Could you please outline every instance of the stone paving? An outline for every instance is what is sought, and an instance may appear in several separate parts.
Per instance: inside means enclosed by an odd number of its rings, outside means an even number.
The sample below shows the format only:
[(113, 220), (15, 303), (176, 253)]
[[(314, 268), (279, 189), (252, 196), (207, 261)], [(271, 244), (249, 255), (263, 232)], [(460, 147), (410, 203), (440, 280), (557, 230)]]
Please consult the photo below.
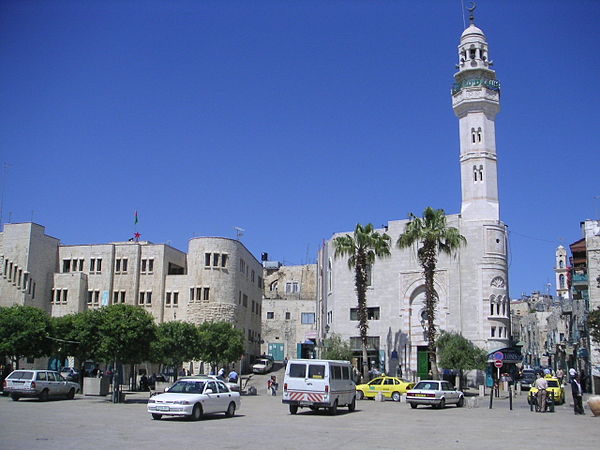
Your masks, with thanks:
[(266, 394), (266, 376), (253, 378), (260, 395), (242, 397), (242, 407), (234, 418), (228, 419), (221, 415), (210, 416), (198, 422), (175, 419), (151, 420), (145, 405), (148, 395), (143, 393), (128, 394), (125, 404), (113, 404), (105, 398), (77, 396), (74, 401), (62, 400), (43, 402), (23, 399), (15, 403), (7, 397), (0, 397), (0, 449), (69, 449), (106, 448), (250, 449), (341, 448), (349, 449), (370, 448), (441, 448), (472, 449), (517, 447), (548, 450), (560, 447), (597, 449), (600, 444), (600, 417), (593, 417), (586, 408), (586, 416), (575, 416), (569, 404), (557, 406), (555, 413), (531, 413), (524, 394), (516, 398), (511, 412), (506, 398), (495, 401), (493, 410), (488, 408), (488, 399), (481, 399), (477, 408), (458, 408), (451, 406), (441, 411), (423, 406), (413, 411), (407, 403), (359, 401), (353, 414), (342, 408), (336, 417), (303, 409), (295, 416), (290, 415), (287, 406), (281, 403), (281, 395), (274, 397)]

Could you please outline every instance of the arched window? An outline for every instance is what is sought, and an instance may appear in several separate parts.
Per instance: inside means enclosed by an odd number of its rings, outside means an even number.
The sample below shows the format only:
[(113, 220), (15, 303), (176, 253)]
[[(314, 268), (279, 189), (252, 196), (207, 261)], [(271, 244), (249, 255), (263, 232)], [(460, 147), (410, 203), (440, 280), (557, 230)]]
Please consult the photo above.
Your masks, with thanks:
[(474, 128), (471, 128), (471, 131), (472, 143), (475, 143), (476, 141), (476, 133)]
[(478, 142), (482, 142), (482, 131), (480, 126), (477, 131), (477, 138)]
[(500, 303), (498, 303), (500, 302), (496, 303), (496, 314), (499, 315), (500, 315)]
[(269, 285), (269, 290), (272, 291), (277, 291), (278, 289), (278, 281), (276, 280)]
[(561, 274), (559, 277), (559, 285), (561, 289), (565, 287), (565, 278), (564, 274)]
[(479, 181), (483, 181), (483, 166), (481, 165), (480, 164), (478, 172), (479, 174)]
[(473, 166), (473, 171), (474, 181), (476, 182), (478, 179), (478, 170), (476, 166)]
[(559, 268), (564, 268), (564, 262), (561, 258), (559, 261)]
[(506, 316), (506, 301), (504, 301), (506, 300), (502, 301), (502, 315), (505, 316)]

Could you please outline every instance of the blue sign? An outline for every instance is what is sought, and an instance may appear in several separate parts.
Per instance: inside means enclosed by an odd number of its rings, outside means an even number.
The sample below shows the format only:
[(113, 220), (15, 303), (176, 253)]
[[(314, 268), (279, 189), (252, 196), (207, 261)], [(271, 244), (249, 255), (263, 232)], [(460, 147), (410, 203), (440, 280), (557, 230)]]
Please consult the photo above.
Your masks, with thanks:
[(493, 354), (493, 358), (494, 360), (498, 360), (502, 361), (504, 358), (504, 354), (502, 352), (498, 351)]

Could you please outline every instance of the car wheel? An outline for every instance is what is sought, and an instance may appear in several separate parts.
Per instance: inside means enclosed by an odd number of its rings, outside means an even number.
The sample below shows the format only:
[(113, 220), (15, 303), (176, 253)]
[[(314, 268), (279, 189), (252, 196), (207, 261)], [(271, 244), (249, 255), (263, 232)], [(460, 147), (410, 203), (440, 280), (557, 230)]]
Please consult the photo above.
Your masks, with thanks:
[(354, 412), (356, 408), (356, 397), (354, 397), (351, 402), (348, 406), (349, 413), (350, 412)]
[(337, 415), (337, 412), (338, 402), (339, 401), (335, 400), (333, 406), (331, 406), (328, 410), (329, 415), (333, 416)]
[(10, 396), (13, 401), (18, 401), (20, 397), (19, 396), (15, 394), (11, 394)]
[(357, 396), (358, 400), (360, 400), (364, 399), (364, 394), (361, 390), (357, 391)]
[(75, 395), (75, 390), (76, 389), (72, 388), (67, 395), (67, 399), (72, 400), (74, 399)]
[(457, 407), (459, 407), (459, 408), (464, 406), (464, 397), (461, 396), (458, 402), (457, 403)]
[(399, 402), (401, 399), (401, 394), (398, 392), (393, 392), (391, 396), (392, 400), (396, 402)]
[(225, 413), (226, 417), (230, 418), (234, 416), (235, 414), (236, 407), (234, 402), (230, 402), (230, 403), (226, 412)]
[(43, 402), (47, 401), (49, 397), (49, 394), (47, 389), (44, 389), (39, 396), (39, 400)]
[(446, 403), (445, 399), (442, 398), (438, 406), (439, 409), (444, 409), (446, 404)]
[(196, 404), (193, 409), (191, 416), (191, 418), (193, 421), (197, 421), (201, 419), (203, 414), (202, 406), (200, 404)]
[(297, 413), (298, 409), (298, 405), (289, 405), (290, 414), (295, 415)]
[(412, 409), (416, 409), (418, 405), (415, 403), (410, 403), (410, 405)]
[(162, 418), (162, 414), (160, 414), (152, 413), (151, 416), (152, 414), (152, 419), (155, 420), (160, 420)]

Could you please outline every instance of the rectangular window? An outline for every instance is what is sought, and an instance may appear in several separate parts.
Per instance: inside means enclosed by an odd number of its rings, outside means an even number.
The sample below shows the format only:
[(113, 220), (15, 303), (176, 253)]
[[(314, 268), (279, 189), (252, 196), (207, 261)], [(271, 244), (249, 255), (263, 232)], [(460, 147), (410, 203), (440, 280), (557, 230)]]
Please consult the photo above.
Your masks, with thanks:
[(311, 364), (309, 365), (308, 374), (308, 378), (315, 379), (323, 379), (325, 375), (325, 365), (315, 364)]
[(120, 303), (124, 304), (126, 299), (126, 291), (121, 291), (120, 294)]
[(153, 292), (149, 291), (147, 292), (146, 293), (146, 306), (150, 306), (152, 302), (152, 293)]
[(228, 256), (227, 254), (222, 254), (221, 257), (221, 267), (224, 268), (226, 267)]
[(168, 307), (172, 306), (171, 305), (171, 293), (169, 292), (166, 293), (165, 301), (165, 305)]
[(114, 291), (113, 294), (113, 304), (115, 304), (119, 303), (119, 291)]
[(97, 290), (95, 291), (94, 292), (94, 299), (93, 301), (94, 305), (99, 305), (100, 299), (100, 292), (101, 291)]
[(286, 293), (298, 293), (299, 291), (299, 283), (296, 281), (292, 281), (294, 282), (286, 282)]
[(290, 366), (289, 373), (289, 377), (294, 378), (305, 378), (306, 376), (306, 364), (296, 363), (291, 363)]
[(141, 262), (141, 272), (144, 273), (146, 272), (147, 262), (147, 260), (146, 259), (142, 259)]
[(242, 293), (243, 292), (239, 291), (239, 295), (238, 304), (241, 305), (242, 301)]
[[(380, 308), (378, 307), (371, 307), (367, 308), (367, 319), (370, 320), (379, 320), (380, 318)], [(354, 321), (358, 321), (358, 308), (351, 308), (350, 311), (350, 320)]]
[[(379, 342), (380, 342), (379, 336), (373, 336), (371, 337), (367, 337), (367, 349), (372, 350), (379, 350), (380, 346)], [(362, 349), (361, 338), (359, 337), (350, 337), (350, 343), (351, 349), (357, 351)]]
[(245, 294), (243, 294), (243, 306), (246, 307), (248, 306), (248, 296)]
[(122, 261), (122, 272), (125, 273), (127, 272), (128, 266), (128, 260), (127, 258), (123, 258)]
[(203, 287), (203, 300), (208, 301), (210, 298), (210, 289), (209, 287), (205, 287), (204, 289)]
[(139, 295), (139, 305), (144, 305), (145, 301), (145, 292), (140, 292)]
[(196, 292), (195, 297), (197, 301), (200, 301), (202, 298), (202, 288), (198, 287), (197, 289), (196, 287)]
[(220, 258), (220, 254), (218, 253), (214, 253), (213, 256), (213, 265), (214, 267), (218, 267), (219, 266)]
[(301, 313), (301, 323), (304, 324), (314, 324), (315, 322), (315, 313)]
[(173, 307), (177, 307), (178, 305), (178, 292), (173, 292)]
[(95, 262), (96, 260), (92, 258), (91, 260), (90, 258), (90, 263), (89, 265), (90, 269), (90, 273), (96, 272), (95, 271)]
[(285, 314), (285, 318), (286, 320), (290, 320), (291, 318), (291, 314), (290, 312), (286, 312)]
[(251, 272), (251, 282), (254, 283), (255, 279), (255, 273), (253, 269)]
[(331, 378), (335, 380), (339, 380), (342, 379), (342, 367), (340, 366), (330, 366), (332, 374), (331, 373), (332, 377)]
[(83, 265), (84, 261), (83, 259), (79, 259), (79, 267), (78, 269), (81, 273), (83, 270)]
[(89, 272), (92, 273), (101, 273), (102, 267), (102, 259), (100, 258), (91, 258), (90, 261), (89, 268)]
[(211, 253), (205, 253), (205, 266), (208, 267), (211, 265)]
[(148, 273), (152, 274), (153, 273), (154, 259), (149, 259), (148, 262)]
[(115, 273), (120, 273), (121, 269), (121, 259), (116, 259), (115, 262)]
[(274, 312), (270, 311), (269, 310), (266, 314), (266, 318), (269, 319), (274, 319)]
[(259, 276), (258, 279), (258, 286), (261, 290), (263, 287), (263, 281), (262, 277)]
[(189, 298), (190, 302), (194, 301), (195, 297), (195, 290), (194, 288), (190, 288), (190, 296)]
[(63, 260), (63, 273), (67, 273), (71, 271), (70, 269), (71, 267), (71, 260)]

